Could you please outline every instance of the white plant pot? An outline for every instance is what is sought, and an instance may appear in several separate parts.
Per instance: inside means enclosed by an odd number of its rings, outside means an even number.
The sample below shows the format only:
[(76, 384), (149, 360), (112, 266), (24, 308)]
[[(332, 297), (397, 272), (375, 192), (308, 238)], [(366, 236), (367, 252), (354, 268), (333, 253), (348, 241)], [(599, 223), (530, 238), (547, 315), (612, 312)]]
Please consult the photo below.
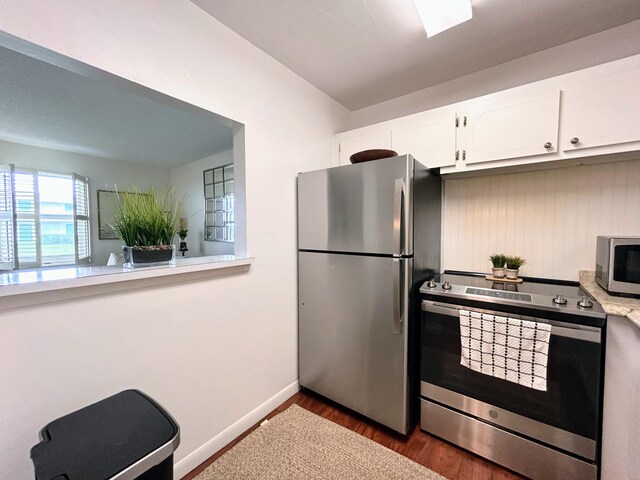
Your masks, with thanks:
[(492, 270), (492, 274), (494, 278), (503, 278), (505, 275), (505, 268), (503, 267), (493, 267)]
[(511, 279), (517, 279), (519, 270), (517, 269), (508, 269), (507, 267), (506, 272), (506, 278)]

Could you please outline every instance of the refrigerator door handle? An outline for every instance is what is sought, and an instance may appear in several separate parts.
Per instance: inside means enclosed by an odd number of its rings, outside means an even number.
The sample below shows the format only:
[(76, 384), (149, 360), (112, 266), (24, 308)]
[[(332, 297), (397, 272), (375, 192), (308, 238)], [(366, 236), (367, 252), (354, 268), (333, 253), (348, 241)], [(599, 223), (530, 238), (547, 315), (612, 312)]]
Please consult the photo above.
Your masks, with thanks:
[(398, 249), (396, 254), (401, 255), (404, 253), (404, 248), (402, 234), (404, 226), (403, 217), (403, 203), (405, 192), (405, 186), (404, 179), (396, 177), (394, 187), (394, 199), (393, 222), (393, 243)]
[(404, 316), (404, 297), (403, 286), (405, 283), (405, 267), (406, 259), (393, 259), (393, 334), (402, 334), (402, 327)]

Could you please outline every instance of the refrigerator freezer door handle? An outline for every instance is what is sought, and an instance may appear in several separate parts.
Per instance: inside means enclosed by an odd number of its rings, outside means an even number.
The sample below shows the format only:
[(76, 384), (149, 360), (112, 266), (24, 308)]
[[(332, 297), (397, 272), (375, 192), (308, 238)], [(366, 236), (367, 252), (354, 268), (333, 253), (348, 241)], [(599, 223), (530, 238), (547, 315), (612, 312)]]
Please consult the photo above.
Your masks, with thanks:
[(406, 259), (393, 259), (393, 334), (402, 334), (402, 326), (404, 314), (404, 297), (403, 286), (405, 282), (405, 267)]
[(404, 225), (403, 224), (403, 203), (405, 192), (405, 184), (402, 178), (395, 179), (394, 192), (393, 230), (393, 240), (394, 244), (398, 249), (396, 254), (401, 255), (404, 253), (402, 233)]

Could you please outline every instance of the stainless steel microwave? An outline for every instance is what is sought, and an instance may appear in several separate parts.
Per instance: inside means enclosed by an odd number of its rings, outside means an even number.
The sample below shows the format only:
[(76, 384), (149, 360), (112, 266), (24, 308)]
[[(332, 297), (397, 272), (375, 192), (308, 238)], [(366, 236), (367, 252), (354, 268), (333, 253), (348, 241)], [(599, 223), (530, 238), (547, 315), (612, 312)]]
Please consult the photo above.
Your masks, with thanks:
[(629, 237), (597, 236), (595, 278), (597, 283), (610, 293), (631, 294), (640, 295), (640, 237)]

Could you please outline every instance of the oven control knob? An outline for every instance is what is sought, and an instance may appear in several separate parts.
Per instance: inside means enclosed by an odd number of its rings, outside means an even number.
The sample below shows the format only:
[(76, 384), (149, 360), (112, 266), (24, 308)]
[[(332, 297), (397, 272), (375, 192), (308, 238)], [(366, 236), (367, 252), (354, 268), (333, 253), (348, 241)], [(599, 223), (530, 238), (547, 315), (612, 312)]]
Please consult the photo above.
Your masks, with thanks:
[(577, 303), (579, 307), (586, 308), (591, 308), (593, 307), (593, 303), (588, 297), (584, 296), (583, 295)]
[(432, 279), (427, 282), (427, 287), (430, 288), (434, 288), (436, 287), (436, 283)]
[(567, 300), (562, 295), (558, 294), (553, 300), (554, 303), (559, 305), (563, 305), (567, 303)]
[(449, 282), (447, 281), (445, 281), (442, 285), (442, 289), (447, 290), (451, 290), (452, 288)]

